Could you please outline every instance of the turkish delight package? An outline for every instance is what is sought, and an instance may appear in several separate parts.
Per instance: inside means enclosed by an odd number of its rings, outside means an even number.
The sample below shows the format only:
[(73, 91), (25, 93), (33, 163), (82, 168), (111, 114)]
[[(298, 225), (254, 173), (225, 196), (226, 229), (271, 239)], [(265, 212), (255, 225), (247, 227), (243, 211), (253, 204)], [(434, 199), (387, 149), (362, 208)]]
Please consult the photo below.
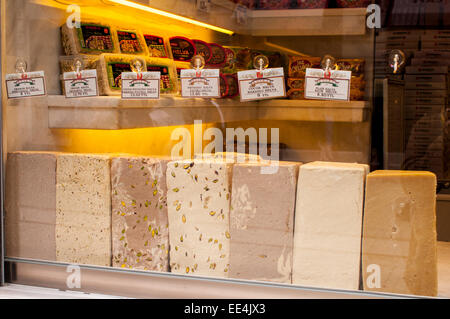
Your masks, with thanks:
[[(121, 77), (123, 72), (132, 72), (132, 63), (137, 57), (132, 55), (114, 54), (102, 54), (99, 58), (97, 65), (98, 84), (99, 90), (99, 95), (121, 95), (121, 91), (122, 79)], [(144, 62), (143, 70), (145, 70), (145, 57), (139, 57), (140, 60)]]
[(289, 56), (289, 62), (288, 73), (289, 77), (299, 78), (303, 78), (305, 77), (306, 69), (309, 68), (321, 68), (320, 63), (321, 65), (321, 58), (319, 57), (313, 57), (293, 56)]
[(162, 94), (167, 93), (176, 93), (178, 89), (178, 85), (177, 76), (176, 66), (173, 60), (160, 58), (148, 57), (150, 58), (146, 58), (146, 63), (147, 71), (152, 72), (161, 72), (161, 89), (160, 91)]
[(114, 29), (108, 24), (99, 22), (87, 21), (82, 21), (80, 24), (80, 28), (70, 28), (65, 24), (61, 26), (61, 38), (64, 51), (66, 55), (89, 54), (118, 53), (119, 50), (115, 43), (113, 35)]
[(226, 64), (226, 53), (225, 48), (218, 44), (214, 43), (210, 43), (209, 45), (211, 49), (211, 57), (208, 63), (207, 62), (207, 67), (212, 68), (221, 68), (225, 66)]
[(168, 58), (173, 59), (172, 54), (169, 43), (169, 40), (164, 37), (159, 36), (157, 35), (153, 35), (145, 31), (143, 36), (148, 50), (148, 53), (150, 57), (162, 58)]
[(193, 40), (196, 49), (197, 55), (201, 55), (205, 60), (205, 63), (209, 63), (212, 57), (212, 50), (211, 45), (201, 40)]
[(61, 73), (76, 71), (76, 69), (74, 69), (74, 62), (77, 60), (81, 60), (83, 64), (83, 70), (96, 69), (99, 56), (93, 55), (74, 55), (72, 56), (60, 56), (59, 61)]
[(196, 55), (196, 49), (195, 45), (191, 40), (184, 37), (177, 37), (179, 36), (170, 38), (170, 46), (172, 51), (173, 59), (176, 61), (190, 62), (192, 58)]
[(137, 30), (127, 29), (118, 28), (115, 32), (115, 39), (118, 47), (120, 51), (120, 53), (125, 54), (148, 55), (148, 50), (142, 33)]

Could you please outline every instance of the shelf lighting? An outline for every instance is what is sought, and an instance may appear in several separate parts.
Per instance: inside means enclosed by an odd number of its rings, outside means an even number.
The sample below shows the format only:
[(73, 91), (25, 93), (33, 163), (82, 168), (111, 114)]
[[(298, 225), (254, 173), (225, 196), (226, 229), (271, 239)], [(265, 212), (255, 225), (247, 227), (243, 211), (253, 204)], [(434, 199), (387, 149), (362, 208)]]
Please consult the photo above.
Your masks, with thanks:
[(119, 4), (137, 9), (152, 13), (166, 17), (180, 21), (188, 23), (207, 28), (212, 30), (230, 35), (234, 35), (234, 31), (229, 30), (205, 23), (192, 19), (171, 13), (144, 5), (136, 3), (132, 1), (124, 0), (108, 0), (111, 2)]

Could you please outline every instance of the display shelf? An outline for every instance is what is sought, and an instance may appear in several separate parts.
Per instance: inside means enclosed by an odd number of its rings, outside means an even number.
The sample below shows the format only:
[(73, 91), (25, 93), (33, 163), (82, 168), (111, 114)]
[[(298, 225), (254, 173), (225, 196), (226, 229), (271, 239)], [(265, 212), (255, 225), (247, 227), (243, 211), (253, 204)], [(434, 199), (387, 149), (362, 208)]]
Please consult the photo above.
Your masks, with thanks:
[[(409, 296), (360, 291), (352, 291), (302, 287), (294, 285), (231, 279), (221, 279), (145, 271), (131, 270), (116, 268), (81, 265), (82, 288), (72, 290), (84, 292), (141, 298), (203, 298), (244, 299), (250, 297), (258, 299), (271, 299), (275, 298), (294, 299), (355, 298), (360, 299), (393, 298), (398, 297), (403, 298)], [(8, 283), (69, 290), (67, 286), (67, 266), (70, 264), (13, 258), (6, 258), (5, 263), (6, 274), (5, 278)], [(450, 259), (450, 242), (438, 242), (437, 250), (438, 256), (438, 297), (450, 298), (450, 272), (448, 266)]]
[(334, 101), (312, 100), (283, 100), (271, 100), (259, 102), (259, 119), (264, 119), (300, 121), (314, 121), (337, 122), (363, 122), (367, 120), (370, 108), (368, 102), (362, 101)]
[(301, 9), (279, 10), (252, 10), (249, 15), (251, 22), (250, 33), (254, 36), (327, 36), (350, 35), (364, 35), (366, 32), (366, 8), (337, 8), (335, 9)]
[(366, 120), (369, 107), (368, 103), (359, 101), (347, 102), (304, 100), (272, 100), (257, 102), (241, 102), (231, 99), (187, 99), (171, 96), (165, 96), (158, 100), (123, 100), (119, 97), (99, 97), (75, 99), (68, 99), (63, 96), (48, 96), (49, 116), (49, 128), (80, 129), (124, 129), (181, 125), (194, 123), (194, 120), (201, 120), (205, 123), (224, 122), (265, 119), (276, 120), (315, 121), (361, 122)]

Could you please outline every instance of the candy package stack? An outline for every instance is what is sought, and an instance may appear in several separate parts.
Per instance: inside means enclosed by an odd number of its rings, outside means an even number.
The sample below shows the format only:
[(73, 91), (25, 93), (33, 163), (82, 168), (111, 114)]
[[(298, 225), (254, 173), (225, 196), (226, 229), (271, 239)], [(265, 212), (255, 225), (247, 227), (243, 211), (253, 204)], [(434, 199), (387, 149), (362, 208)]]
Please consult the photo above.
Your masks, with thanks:
[(161, 82), (160, 80), (161, 89), (160, 91), (162, 94), (167, 93), (176, 93), (178, 88), (176, 66), (173, 60), (160, 58), (148, 57), (150, 58), (146, 58), (146, 65), (147, 71), (152, 72), (161, 72)]
[(365, 59), (338, 59), (336, 62), (336, 69), (339, 70), (351, 71), (352, 73), (350, 93), (350, 100), (355, 101), (364, 100), (365, 92), (364, 69), (365, 63)]
[(288, 76), (287, 83), (288, 90), (287, 95), (289, 99), (293, 99), (297, 100), (300, 99), (304, 99), (304, 90), (306, 70), (308, 68), (320, 68), (321, 61), (320, 57), (294, 56), (289, 56)]
[[(121, 93), (122, 77), (121, 79), (122, 72), (132, 72), (132, 64), (136, 57), (132, 55), (114, 54), (101, 54), (97, 66), (98, 83), (99, 91), (100, 95), (120, 95)], [(144, 61), (144, 71), (145, 69), (145, 57), (140, 57), (141, 60)]]

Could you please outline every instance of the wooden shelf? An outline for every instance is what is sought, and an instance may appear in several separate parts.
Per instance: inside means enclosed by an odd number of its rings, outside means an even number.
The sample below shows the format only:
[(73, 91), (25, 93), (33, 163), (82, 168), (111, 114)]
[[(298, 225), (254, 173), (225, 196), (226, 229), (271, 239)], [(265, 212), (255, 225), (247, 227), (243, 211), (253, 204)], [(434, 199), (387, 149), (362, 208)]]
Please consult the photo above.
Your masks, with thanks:
[(250, 33), (254, 36), (328, 36), (351, 35), (364, 35), (366, 32), (366, 8), (340, 8), (338, 9), (301, 9), (279, 10), (254, 10), (250, 12), (251, 22)]
[(319, 121), (352, 122), (366, 121), (370, 103), (357, 101), (353, 102), (336, 102), (308, 100), (273, 100), (241, 103), (237, 100), (229, 99), (187, 99), (171, 96), (165, 96), (158, 100), (123, 100), (119, 97), (99, 97), (75, 99), (68, 99), (63, 96), (48, 96), (49, 116), (49, 127), (64, 129), (124, 129), (169, 126), (189, 124), (193, 124), (195, 120), (201, 120), (205, 123), (222, 122), (228, 122), (263, 119), (268, 120)]
[(259, 101), (259, 119), (268, 119), (299, 121), (314, 121), (337, 122), (363, 122), (368, 119), (369, 109), (369, 103), (364, 101), (352, 101), (348, 102), (344, 101), (303, 100), (279, 100)]

